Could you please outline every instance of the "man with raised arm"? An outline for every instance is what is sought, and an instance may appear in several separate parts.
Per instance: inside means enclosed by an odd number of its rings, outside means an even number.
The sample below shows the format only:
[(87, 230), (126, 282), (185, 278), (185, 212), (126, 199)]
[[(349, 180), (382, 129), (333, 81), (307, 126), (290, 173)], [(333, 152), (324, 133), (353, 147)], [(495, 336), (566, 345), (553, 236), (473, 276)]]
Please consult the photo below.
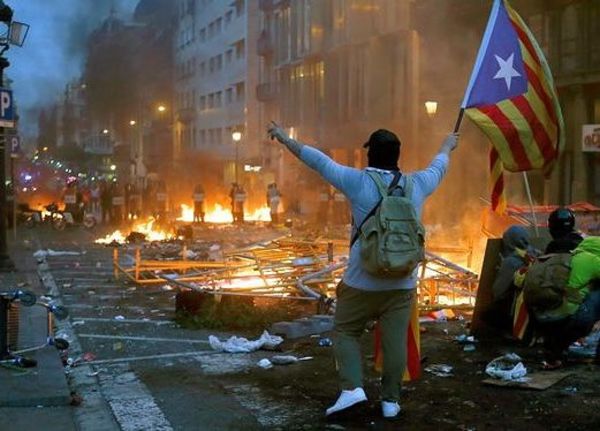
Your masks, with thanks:
[(380, 129), (372, 133), (363, 147), (368, 149), (368, 167), (362, 170), (340, 165), (317, 149), (290, 138), (284, 130), (273, 122), (268, 130), (270, 137), (277, 140), (308, 166), (316, 171), (329, 183), (344, 194), (350, 203), (354, 221), (353, 234), (348, 266), (337, 289), (337, 303), (335, 317), (336, 340), (334, 347), (341, 383), (341, 393), (334, 405), (327, 409), (326, 416), (344, 411), (367, 400), (363, 387), (359, 339), (368, 321), (378, 319), (381, 324), (383, 335), (382, 413), (385, 418), (395, 419), (400, 411), (399, 401), (401, 384), (406, 362), (407, 333), (411, 309), (416, 297), (416, 268), (411, 268), (407, 275), (398, 276), (391, 272), (379, 277), (368, 269), (361, 243), (368, 241), (360, 228), (374, 213), (384, 198), (382, 191), (384, 184), (388, 189), (388, 196), (397, 195), (407, 197), (418, 225), (425, 199), (438, 187), (448, 168), (450, 152), (457, 147), (458, 134), (450, 134), (444, 141), (438, 153), (426, 169), (406, 175), (401, 174), (398, 167), (401, 143), (395, 134), (387, 130)]

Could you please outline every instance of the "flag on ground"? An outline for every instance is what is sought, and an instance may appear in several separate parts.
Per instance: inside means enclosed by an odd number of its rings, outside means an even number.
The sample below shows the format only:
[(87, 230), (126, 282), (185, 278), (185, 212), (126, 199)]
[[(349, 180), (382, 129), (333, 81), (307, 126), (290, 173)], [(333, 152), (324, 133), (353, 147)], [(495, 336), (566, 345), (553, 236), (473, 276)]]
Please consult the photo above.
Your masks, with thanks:
[(495, 0), (462, 105), (465, 112), (489, 138), (495, 150), (490, 153), (490, 166), (492, 174), (492, 195), (493, 209), (502, 211), (503, 169), (514, 172), (542, 169), (548, 174), (564, 143), (564, 122), (552, 76), (542, 51), (522, 19), (509, 5), (507, 0)]

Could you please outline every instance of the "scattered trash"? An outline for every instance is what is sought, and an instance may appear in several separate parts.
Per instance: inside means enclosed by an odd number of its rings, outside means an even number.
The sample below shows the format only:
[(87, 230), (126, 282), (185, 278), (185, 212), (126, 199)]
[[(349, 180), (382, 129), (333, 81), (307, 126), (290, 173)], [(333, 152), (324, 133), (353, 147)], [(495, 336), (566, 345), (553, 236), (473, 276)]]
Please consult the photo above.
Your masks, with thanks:
[(279, 336), (269, 334), (268, 331), (265, 330), (259, 339), (252, 341), (242, 337), (233, 336), (224, 342), (220, 341), (218, 337), (211, 335), (209, 337), (209, 343), (212, 349), (218, 351), (223, 351), (229, 353), (247, 353), (258, 350), (262, 348), (272, 349), (274, 348), (283, 342), (283, 338)]
[(527, 374), (527, 370), (523, 364), (521, 359), (516, 353), (508, 353), (491, 361), (486, 367), (485, 371), (489, 376), (497, 379), (524, 382), (528, 380), (524, 378)]
[(94, 377), (98, 375), (101, 372), (99, 371), (93, 371), (95, 372), (90, 372), (85, 375), (89, 377)]
[(89, 290), (91, 291), (88, 291), (88, 295), (94, 295), (97, 293), (93, 290)]
[(322, 347), (329, 347), (333, 345), (333, 343), (331, 339), (329, 338), (321, 338), (318, 343), (319, 346)]
[(453, 366), (445, 364), (433, 364), (425, 368), (425, 371), (440, 377), (449, 377), (453, 376)]
[(85, 323), (85, 321), (81, 320), (77, 320), (72, 322), (72, 326), (77, 326), (86, 324)]
[(574, 386), (570, 386), (563, 388), (561, 391), (562, 394), (567, 395), (573, 395), (578, 392), (578, 388)]
[(102, 262), (97, 262), (96, 264), (96, 268), (101, 268), (102, 266)]
[(121, 315), (118, 315), (114, 317), (114, 320), (118, 320), (120, 321), (125, 320), (125, 317)]
[(265, 358), (261, 359), (257, 364), (260, 368), (269, 369), (276, 365), (287, 365), (294, 364), (298, 362), (311, 360), (314, 358), (309, 356), (307, 357), (303, 357), (299, 358), (295, 356), (291, 355), (275, 355), (269, 359)]
[(466, 352), (471, 352), (476, 350), (476, 348), (474, 344), (467, 344), (463, 347), (463, 351)]
[(161, 288), (162, 291), (170, 291), (174, 289), (173, 287), (167, 284), (165, 286), (164, 284)]
[(449, 330), (447, 329), (443, 329), (442, 332), (446, 335), (450, 334), (449, 333)]
[(112, 347), (113, 349), (113, 351), (119, 351), (123, 349), (123, 343), (121, 342), (115, 342)]
[(453, 319), (456, 317), (455, 313), (450, 309), (441, 309), (443, 310), (433, 311), (427, 315), (427, 316), (438, 322), (443, 322), (448, 320)]
[(477, 341), (474, 336), (467, 336), (466, 334), (462, 334), (460, 335), (455, 337), (455, 341), (456, 341), (460, 344), (472, 344), (477, 343)]
[(72, 286), (71, 283), (64, 283), (63, 286), (65, 288), (70, 288)]
[(303, 357), (299, 358), (295, 356), (289, 355), (274, 355), (270, 360), (273, 364), (278, 365), (287, 365), (296, 363), (300, 361), (304, 361), (311, 360), (314, 358), (312, 357)]
[(44, 250), (39, 250), (33, 253), (33, 257), (40, 259), (40, 258), (44, 258), (50, 256), (78, 256), (82, 254), (78, 252), (64, 251), (57, 251), (50, 249), (46, 249)]
[(256, 364), (260, 367), (264, 369), (268, 369), (273, 368), (273, 364), (269, 359), (263, 358)]

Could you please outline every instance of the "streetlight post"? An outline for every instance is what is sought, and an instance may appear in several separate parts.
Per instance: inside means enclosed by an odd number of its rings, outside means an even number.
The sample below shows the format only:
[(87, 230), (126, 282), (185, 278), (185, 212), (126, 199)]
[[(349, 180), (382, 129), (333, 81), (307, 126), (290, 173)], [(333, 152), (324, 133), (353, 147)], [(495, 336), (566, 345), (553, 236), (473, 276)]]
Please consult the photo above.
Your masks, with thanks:
[[(0, 272), (8, 272), (13, 271), (15, 267), (8, 253), (7, 241), (6, 182), (6, 144), (5, 128), (3, 124), (0, 128)], [(11, 44), (18, 46), (22, 46), (28, 33), (29, 25), (12, 21), (13, 13), (12, 9), (0, 0), (0, 22), (6, 25), (7, 29), (5, 34), (0, 35), (0, 87), (3, 87), (4, 81), (4, 69), (10, 66), (9, 61), (4, 57), (4, 53), (8, 50)]]
[(235, 183), (239, 185), (239, 141), (240, 143), (242, 137), (242, 133), (239, 131), (234, 131), (232, 134), (232, 138), (235, 144), (235, 167), (234, 165), (235, 171)]

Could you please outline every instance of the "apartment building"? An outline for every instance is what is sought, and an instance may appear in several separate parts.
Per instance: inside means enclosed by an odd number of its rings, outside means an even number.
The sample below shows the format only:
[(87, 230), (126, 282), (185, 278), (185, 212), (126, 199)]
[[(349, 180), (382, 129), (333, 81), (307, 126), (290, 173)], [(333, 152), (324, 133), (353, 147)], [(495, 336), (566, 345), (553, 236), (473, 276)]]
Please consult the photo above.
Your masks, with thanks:
[[(176, 115), (174, 128), (175, 154), (181, 161), (189, 154), (210, 154), (212, 158), (222, 161), (222, 182), (229, 183), (243, 171), (243, 165), (256, 165), (258, 154), (258, 135), (259, 131), (255, 92), (258, 71), (256, 55), (248, 55), (248, 49), (256, 44), (257, 1), (179, 0), (177, 4), (178, 11), (175, 53), (175, 98), (174, 102)], [(232, 139), (232, 132), (241, 132), (241, 139), (237, 142)]]
[[(264, 0), (259, 2), (261, 13), (261, 31), (256, 49), (260, 59), (260, 82), (256, 93), (261, 104), (261, 123), (275, 118), (294, 135), (327, 151), (339, 162), (357, 166), (363, 165), (365, 155), (360, 146), (374, 129), (384, 127), (399, 131), (401, 140), (413, 141), (416, 136), (419, 103), (418, 40), (416, 32), (411, 28), (411, 14), (412, 0), (371, 0), (367, 1), (321, 0)], [(307, 183), (305, 189), (315, 189), (312, 184), (318, 184), (316, 179), (297, 168), (292, 158), (264, 140), (262, 150), (266, 167), (286, 189), (293, 190), (298, 183)], [(300, 199), (301, 206), (314, 199), (306, 197)]]

